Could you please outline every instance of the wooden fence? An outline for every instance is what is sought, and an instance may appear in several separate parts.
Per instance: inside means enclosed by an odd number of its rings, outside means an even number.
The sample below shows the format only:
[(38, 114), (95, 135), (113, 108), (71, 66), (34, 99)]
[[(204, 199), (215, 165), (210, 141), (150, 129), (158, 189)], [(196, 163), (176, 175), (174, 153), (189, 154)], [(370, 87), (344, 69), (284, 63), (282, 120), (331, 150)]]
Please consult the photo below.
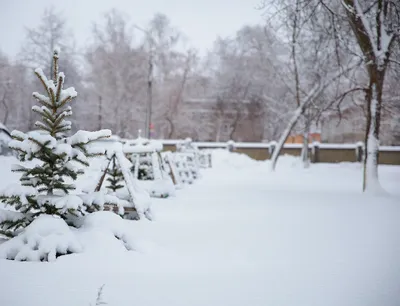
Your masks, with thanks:
[[(364, 143), (348, 144), (335, 144), (313, 143), (309, 145), (309, 155), (312, 163), (360, 162), (363, 160), (364, 150)], [(264, 143), (227, 143), (205, 142), (193, 142), (200, 149), (226, 149), (235, 152), (245, 154), (256, 160), (269, 160), (276, 145), (276, 142)], [(396, 165), (400, 165), (400, 146), (380, 146), (379, 157), (379, 164)], [(285, 144), (281, 152), (281, 155), (286, 155), (300, 156), (302, 148), (302, 144)], [(165, 151), (175, 151), (178, 140), (161, 140)]]

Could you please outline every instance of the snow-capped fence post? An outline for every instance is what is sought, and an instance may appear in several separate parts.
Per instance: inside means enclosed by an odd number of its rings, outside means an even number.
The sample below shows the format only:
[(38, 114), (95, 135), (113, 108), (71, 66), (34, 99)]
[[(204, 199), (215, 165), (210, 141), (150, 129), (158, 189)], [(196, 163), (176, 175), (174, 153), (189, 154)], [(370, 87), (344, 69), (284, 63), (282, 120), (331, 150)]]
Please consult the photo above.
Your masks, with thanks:
[(272, 156), (276, 148), (277, 144), (277, 142), (275, 141), (271, 141), (269, 144), (268, 150), (269, 152), (270, 157)]
[(357, 142), (356, 145), (356, 153), (355, 151), (356, 157), (356, 162), (362, 162), (364, 159), (364, 154), (365, 150), (364, 149), (365, 147), (363, 142)]
[(320, 143), (316, 141), (312, 143), (311, 150), (311, 162), (314, 163), (318, 163), (320, 159), (319, 157), (320, 151)]
[(227, 143), (227, 148), (229, 152), (233, 152), (235, 149), (235, 144), (233, 140), (229, 140)]

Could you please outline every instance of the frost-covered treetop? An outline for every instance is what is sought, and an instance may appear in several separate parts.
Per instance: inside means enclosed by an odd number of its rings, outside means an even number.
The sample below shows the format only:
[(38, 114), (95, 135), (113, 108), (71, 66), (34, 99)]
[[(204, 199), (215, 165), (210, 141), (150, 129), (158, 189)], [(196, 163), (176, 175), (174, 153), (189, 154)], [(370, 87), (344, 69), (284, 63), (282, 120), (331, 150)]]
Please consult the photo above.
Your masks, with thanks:
[(54, 80), (48, 80), (42, 69), (38, 68), (35, 70), (35, 74), (41, 82), (45, 90), (46, 96), (37, 92), (33, 92), (33, 97), (41, 104), (33, 107), (32, 110), (42, 116), (42, 121), (37, 121), (35, 124), (38, 128), (47, 132), (52, 136), (58, 139), (58, 138), (62, 137), (63, 132), (71, 130), (71, 122), (64, 119), (72, 115), (72, 108), (67, 104), (77, 97), (77, 93), (73, 87), (63, 89), (65, 78), (64, 72), (58, 72), (58, 66), (59, 50), (55, 49), (53, 56), (53, 74)]

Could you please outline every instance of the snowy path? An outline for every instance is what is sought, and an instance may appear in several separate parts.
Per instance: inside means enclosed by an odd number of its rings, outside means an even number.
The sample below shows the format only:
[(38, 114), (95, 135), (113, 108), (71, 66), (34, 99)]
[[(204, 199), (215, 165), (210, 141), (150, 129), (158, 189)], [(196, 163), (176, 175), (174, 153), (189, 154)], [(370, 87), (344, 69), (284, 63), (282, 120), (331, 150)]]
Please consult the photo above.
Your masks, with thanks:
[[(155, 201), (156, 222), (132, 222), (132, 229), (138, 237), (138, 252), (126, 252), (96, 243), (99, 247), (82, 254), (62, 257), (54, 264), (22, 263), (0, 261), (1, 284), (0, 289), (0, 305), (72, 306), (95, 304), (97, 289), (104, 283), (103, 299), (108, 305), (171, 306), (180, 305), (190, 306), (283, 305), (287, 306), (338, 305), (342, 306), (397, 305), (400, 300), (400, 196), (373, 197), (358, 194), (358, 170), (355, 165), (339, 166), (319, 165), (307, 171), (284, 167), (274, 175), (269, 174), (265, 164), (241, 160), (227, 161), (222, 159), (214, 169), (205, 172), (202, 180), (178, 193), (176, 198)], [(387, 167), (382, 174), (384, 186), (395, 193), (396, 179), (400, 179), (399, 167)]]

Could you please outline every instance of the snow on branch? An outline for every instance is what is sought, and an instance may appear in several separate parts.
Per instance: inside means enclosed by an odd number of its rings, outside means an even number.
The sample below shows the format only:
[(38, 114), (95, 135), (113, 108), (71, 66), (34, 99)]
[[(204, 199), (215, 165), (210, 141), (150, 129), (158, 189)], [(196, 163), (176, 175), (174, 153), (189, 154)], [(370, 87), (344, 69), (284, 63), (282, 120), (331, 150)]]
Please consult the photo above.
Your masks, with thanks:
[[(50, 99), (50, 98), (37, 92), (33, 92), (33, 96), (38, 102), (47, 107), (50, 107), (51, 109), (52, 105)], [(33, 111), (33, 108), (32, 109)]]
[(61, 91), (59, 99), (57, 99), (57, 103), (58, 107), (62, 107), (63, 106), (68, 102), (77, 97), (77, 93), (74, 87), (70, 87)]
[(32, 111), (37, 113), (41, 115), (45, 118), (51, 120), (52, 120), (51, 110), (47, 107), (50, 105), (44, 105), (40, 107), (40, 106), (35, 105), (32, 107)]
[(362, 62), (357, 62), (356, 64), (350, 65), (345, 69), (341, 68), (336, 73), (329, 77), (325, 77), (316, 84), (314, 86), (310, 91), (306, 97), (302, 100), (299, 106), (293, 114), (280, 138), (271, 158), (271, 169), (274, 170), (276, 166), (277, 159), (284, 144), (292, 129), (298, 120), (301, 115), (313, 100), (314, 100), (327, 88), (336, 80), (346, 73), (350, 71), (359, 66)]
[[(384, 7), (383, 1), (377, 1), (367, 9), (369, 10), (364, 11), (359, 0), (342, 0), (342, 3), (347, 12), (354, 31), (359, 42), (359, 45), (367, 59), (367, 61), (371, 60), (371, 56), (375, 57), (376, 63), (380, 68), (387, 63), (390, 53), (390, 49), (396, 35), (395, 31), (390, 30), (388, 20), (392, 17), (387, 15), (387, 11)], [(376, 16), (372, 16), (373, 13)]]
[(87, 144), (93, 141), (100, 140), (100, 139), (109, 138), (111, 135), (111, 131), (108, 129), (103, 129), (103, 130), (92, 132), (85, 131), (81, 130), (75, 133), (73, 136), (69, 137), (68, 142), (70, 144), (73, 146), (77, 146)]
[(59, 72), (61, 73), (58, 73), (57, 86), (56, 97), (56, 101), (60, 101), (60, 97), (62, 89), (64, 84), (65, 76), (63, 72)]

